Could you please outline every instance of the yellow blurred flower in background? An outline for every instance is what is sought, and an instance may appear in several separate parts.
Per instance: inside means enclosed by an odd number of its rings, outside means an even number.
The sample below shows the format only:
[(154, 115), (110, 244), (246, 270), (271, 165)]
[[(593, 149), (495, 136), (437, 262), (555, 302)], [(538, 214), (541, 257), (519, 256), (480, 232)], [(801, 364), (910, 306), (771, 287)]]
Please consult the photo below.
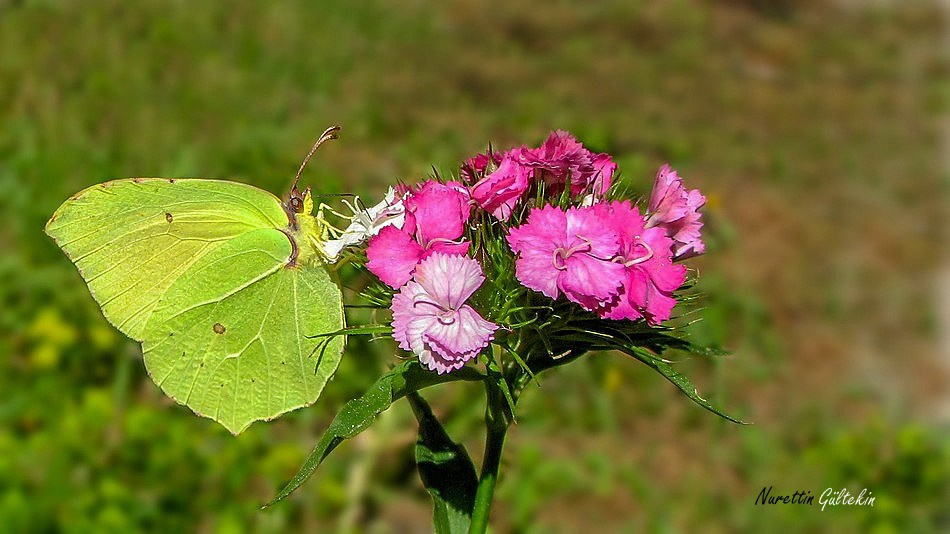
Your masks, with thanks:
[(29, 354), (29, 361), (33, 367), (44, 369), (54, 367), (58, 364), (60, 357), (64, 350), (74, 344), (79, 337), (77, 329), (70, 323), (65, 320), (57, 309), (52, 307), (45, 307), (39, 311), (27, 330), (27, 336), (31, 343), (32, 349)]

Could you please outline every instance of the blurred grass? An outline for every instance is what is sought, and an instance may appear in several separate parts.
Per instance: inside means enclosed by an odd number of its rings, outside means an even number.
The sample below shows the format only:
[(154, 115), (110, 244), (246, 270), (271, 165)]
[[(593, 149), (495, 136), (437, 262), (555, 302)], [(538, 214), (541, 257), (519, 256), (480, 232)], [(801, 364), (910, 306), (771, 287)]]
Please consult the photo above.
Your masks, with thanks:
[[(654, 169), (667, 160), (708, 196), (709, 255), (696, 261), (706, 305), (690, 335), (735, 349), (723, 362), (683, 361), (707, 396), (757, 424), (743, 428), (727, 425), (694, 407), (651, 372), (617, 355), (599, 355), (543, 379), (541, 388), (529, 390), (509, 442), (494, 520), (499, 531), (576, 531), (594, 523), (606, 531), (735, 529), (935, 531), (948, 520), (947, 364), (934, 339), (947, 327), (937, 312), (935, 281), (947, 265), (948, 190), (939, 129), (947, 100), (946, 16), (932, 3), (702, 1), (553, 3), (541, 9), (526, 3), (324, 2), (253, 3), (0, 1), (0, 214), (0, 381), (0, 523), (12, 531), (149, 531), (426, 530), (428, 505), (406, 450), (415, 428), (404, 405), (393, 410), (380, 428), (342, 449), (292, 501), (262, 513), (256, 509), (297, 466), (338, 405), (358, 391), (393, 357), (386, 345), (357, 343), (319, 405), (271, 424), (257, 424), (238, 439), (165, 400), (144, 375), (138, 349), (105, 323), (71, 264), (41, 232), (47, 216), (69, 195), (96, 182), (127, 176), (198, 176), (235, 179), (282, 193), (314, 137), (328, 124), (342, 124), (343, 139), (323, 149), (304, 177), (320, 192), (378, 194), (394, 179), (416, 180), (435, 167), (445, 173), (484, 147), (538, 142), (553, 128), (569, 129), (593, 149), (613, 152), (633, 190), (648, 191)], [(755, 496), (768, 484), (780, 491), (869, 488), (880, 498), (874, 509), (755, 508)], [(450, 431), (480, 457), (477, 392), (463, 387), (431, 394)]]

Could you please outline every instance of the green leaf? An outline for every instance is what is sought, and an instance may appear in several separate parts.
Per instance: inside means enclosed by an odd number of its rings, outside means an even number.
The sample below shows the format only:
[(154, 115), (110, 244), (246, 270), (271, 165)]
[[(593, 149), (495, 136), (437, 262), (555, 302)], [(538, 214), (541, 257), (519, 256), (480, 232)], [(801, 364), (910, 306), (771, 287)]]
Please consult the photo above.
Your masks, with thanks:
[(384, 411), (395, 401), (408, 394), (436, 384), (460, 380), (473, 381), (481, 381), (485, 376), (472, 368), (466, 367), (441, 375), (423, 368), (417, 360), (406, 360), (381, 377), (361, 396), (346, 403), (333, 420), (296, 475), (283, 487), (275, 498), (263, 506), (268, 507), (284, 499), (299, 487), (310, 477), (325, 458), (343, 441), (357, 435), (370, 426), (378, 414)]
[(437, 533), (468, 533), (478, 482), (475, 469), (468, 454), (463, 446), (452, 441), (423, 398), (416, 393), (410, 393), (407, 397), (419, 422), (419, 435), (415, 451), (417, 466), (423, 483), (433, 499), (433, 523)]
[(689, 398), (707, 410), (735, 423), (742, 424), (746, 423), (721, 411), (699, 395), (697, 389), (687, 377), (677, 371), (668, 363), (661, 358), (640, 347), (616, 346), (616, 348), (648, 365), (664, 376), (685, 394)]
[(347, 335), (364, 335), (391, 334), (392, 330), (392, 325), (374, 324), (366, 325), (351, 326), (334, 331), (305, 337), (312, 339), (319, 338), (344, 336)]

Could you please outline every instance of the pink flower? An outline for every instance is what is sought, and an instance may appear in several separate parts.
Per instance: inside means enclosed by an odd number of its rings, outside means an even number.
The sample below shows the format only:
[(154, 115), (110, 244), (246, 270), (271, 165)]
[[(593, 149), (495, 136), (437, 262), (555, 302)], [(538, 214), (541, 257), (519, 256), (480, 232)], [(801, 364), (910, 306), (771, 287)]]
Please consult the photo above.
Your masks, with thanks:
[(367, 248), (367, 268), (389, 286), (397, 288), (409, 281), (418, 263), (436, 252), (451, 254), (467, 254), (469, 243), (461, 241), (470, 212), (468, 193), (458, 182), (451, 182), (443, 184), (431, 179), (416, 190), (407, 190), (402, 197), (406, 212), (403, 227), (387, 226), (369, 241)]
[(625, 269), (619, 298), (602, 306), (597, 312), (602, 318), (635, 320), (643, 317), (652, 326), (670, 318), (671, 311), (676, 302), (671, 294), (685, 282), (686, 266), (672, 264), (672, 241), (660, 227), (644, 228), (644, 221), (636, 207), (631, 207), (629, 201), (615, 202), (594, 207), (619, 235), (620, 249), (615, 261)]
[(470, 158), (463, 163), (460, 169), (460, 176), (465, 183), (473, 183), (498, 166), (503, 158), (503, 154), (499, 152), (491, 152), (487, 152), (478, 154)]
[(602, 220), (598, 213), (589, 208), (571, 208), (566, 212), (551, 206), (531, 210), (525, 224), (510, 230), (507, 240), (513, 251), (519, 255), (516, 261), (516, 277), (527, 287), (555, 299), (562, 293), (570, 300), (589, 310), (597, 308), (617, 295), (625, 269), (623, 265), (610, 261), (619, 251), (619, 238), (617, 232)]
[(613, 176), (617, 169), (617, 165), (607, 153), (600, 153), (593, 156), (592, 161), (594, 172), (589, 183), (590, 189), (590, 193), (597, 197), (603, 198), (612, 183)]
[(571, 193), (575, 195), (584, 190), (587, 185), (586, 181), (593, 173), (594, 169), (590, 152), (568, 132), (558, 130), (551, 133), (538, 149), (522, 149), (519, 154), (521, 163), (537, 169), (536, 176), (544, 180), (549, 194), (553, 196), (560, 194), (569, 179), (571, 184)]
[(393, 312), (393, 336), (403, 350), (410, 350), (419, 357), (420, 362), (441, 374), (457, 369), (476, 356), (493, 338), (493, 334), (498, 326), (482, 318), (466, 301), (485, 280), (477, 261), (469, 257), (434, 253), (417, 265), (413, 278), (393, 298), (391, 308)]
[(510, 217), (514, 208), (530, 184), (533, 177), (533, 169), (518, 163), (515, 155), (516, 151), (510, 151), (501, 161), (497, 169), (486, 176), (471, 187), (471, 195), (474, 201), (483, 209), (490, 212), (496, 219), (505, 220)]
[(590, 204), (601, 200), (611, 184), (617, 166), (607, 153), (594, 154), (587, 149), (570, 134), (558, 129), (550, 135), (538, 149), (521, 149), (516, 153), (522, 164), (536, 169), (535, 176), (543, 180), (550, 195), (559, 195), (563, 190), (566, 183), (570, 181), (572, 197), (584, 194), (591, 196), (585, 203)]
[(705, 245), (701, 239), (701, 215), (698, 211), (705, 203), (705, 198), (698, 189), (686, 191), (676, 171), (664, 164), (657, 173), (650, 199), (648, 217), (646, 223), (646, 228), (661, 227), (674, 242), (674, 258), (681, 259), (699, 254), (705, 251)]

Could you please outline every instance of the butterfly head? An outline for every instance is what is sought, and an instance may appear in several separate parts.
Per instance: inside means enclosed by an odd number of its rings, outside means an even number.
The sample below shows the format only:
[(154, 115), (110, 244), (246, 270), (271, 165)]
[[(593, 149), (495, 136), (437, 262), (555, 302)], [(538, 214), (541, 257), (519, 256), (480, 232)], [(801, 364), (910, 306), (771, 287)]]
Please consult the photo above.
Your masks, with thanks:
[(312, 212), (313, 207), (313, 203), (310, 186), (308, 186), (302, 191), (299, 190), (295, 184), (282, 204), (289, 217), (293, 220), (299, 214)]

